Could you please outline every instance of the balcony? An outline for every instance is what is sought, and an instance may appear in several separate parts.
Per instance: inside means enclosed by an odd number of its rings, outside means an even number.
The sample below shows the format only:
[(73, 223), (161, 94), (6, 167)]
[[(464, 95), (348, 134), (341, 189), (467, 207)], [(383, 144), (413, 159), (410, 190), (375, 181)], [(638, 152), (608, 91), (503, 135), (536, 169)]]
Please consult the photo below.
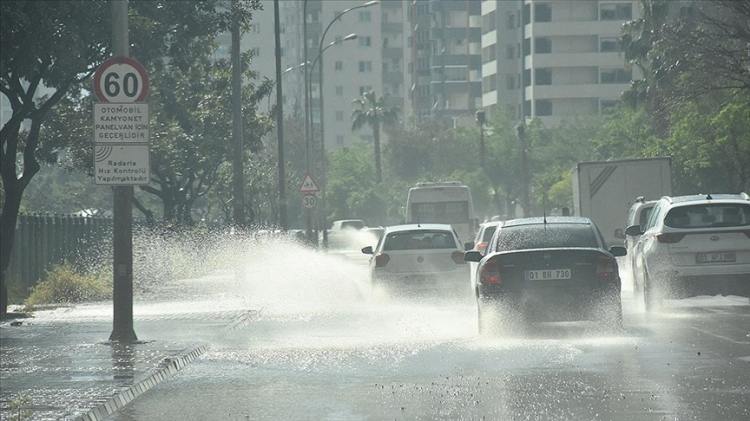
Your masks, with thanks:
[(564, 53), (536, 54), (525, 57), (525, 68), (549, 68), (572, 67), (620, 67), (624, 66), (624, 58), (616, 52), (606, 53), (593, 52), (589, 53)]
[(449, 66), (465, 66), (469, 65), (470, 68), (475, 69), (481, 68), (481, 56), (475, 55), (468, 56), (464, 54), (441, 54), (432, 56), (432, 67)]
[(403, 49), (401, 48), (395, 48), (390, 47), (386, 48), (382, 48), (382, 55), (383, 59), (399, 59), (403, 58)]
[(382, 22), (381, 24), (381, 28), (382, 32), (387, 33), (403, 33), (403, 23), (401, 22)]
[(572, 22), (543, 22), (527, 24), (525, 29), (527, 37), (558, 36), (595, 35), (611, 35), (615, 36), (619, 35), (623, 21), (582, 21), (578, 23)]
[(568, 85), (537, 85), (526, 87), (526, 98), (535, 100), (540, 99), (575, 98), (619, 98), (623, 92), (631, 88), (628, 82), (623, 84), (590, 84)]
[(481, 40), (481, 28), (467, 28), (432, 28), (430, 36), (434, 39), (466, 39), (468, 35), (469, 40)]
[(392, 85), (399, 84), (403, 84), (404, 78), (403, 72), (397, 71), (388, 71), (383, 73), (382, 79), (384, 83)]
[(482, 94), (482, 89), (481, 82), (453, 81), (439, 82), (441, 81), (431, 81), (431, 92), (434, 94), (450, 94), (457, 93), (464, 94), (468, 93), (471, 97), (481, 98)]

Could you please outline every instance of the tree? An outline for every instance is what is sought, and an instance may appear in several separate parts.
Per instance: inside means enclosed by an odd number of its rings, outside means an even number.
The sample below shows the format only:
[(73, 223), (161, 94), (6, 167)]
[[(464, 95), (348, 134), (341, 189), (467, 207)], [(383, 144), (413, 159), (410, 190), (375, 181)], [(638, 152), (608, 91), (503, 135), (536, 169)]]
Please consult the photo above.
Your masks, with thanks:
[(371, 127), (373, 131), (376, 174), (378, 183), (382, 183), (381, 147), (380, 142), (380, 131), (381, 125), (392, 126), (396, 124), (399, 112), (398, 108), (386, 108), (384, 97), (376, 98), (375, 91), (368, 91), (360, 98), (353, 100), (353, 104), (357, 107), (352, 111), (352, 130), (358, 130), (367, 125)]
[[(24, 190), (40, 168), (40, 160), (56, 158), (56, 154), (40, 157), (40, 132), (50, 112), (67, 94), (90, 79), (95, 70), (110, 54), (111, 24), (109, 2), (49, 2), (5, 1), (0, 4), (0, 37), (3, 52), (0, 58), (0, 90), (9, 100), (12, 110), (12, 117), (0, 130), (0, 173), (2, 180), (4, 201), (0, 221), (0, 235), (3, 239), (3, 246), (0, 252), (0, 312), (7, 313), (7, 292), (5, 275), (9, 264), (15, 235), (15, 226)], [(183, 66), (193, 61), (196, 41), (228, 29), (233, 10), (226, 10), (221, 0), (209, 0), (198, 2), (141, 1), (129, 2), (131, 55), (151, 70), (166, 65)], [(260, 7), (256, 0), (239, 3), (234, 12), (239, 13), (243, 23), (250, 20), (252, 11)], [(45, 89), (50, 93), (39, 99)], [(22, 165), (16, 164), (20, 156)]]

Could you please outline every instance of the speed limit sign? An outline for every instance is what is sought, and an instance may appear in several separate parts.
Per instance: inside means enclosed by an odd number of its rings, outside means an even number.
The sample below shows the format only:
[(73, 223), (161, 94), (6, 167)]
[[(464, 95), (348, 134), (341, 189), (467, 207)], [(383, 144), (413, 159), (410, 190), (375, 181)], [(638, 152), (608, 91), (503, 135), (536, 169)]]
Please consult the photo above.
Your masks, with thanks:
[(316, 204), (316, 196), (312, 194), (306, 194), (305, 196), (304, 194), (302, 201), (303, 207), (310, 209), (310, 208), (314, 208)]
[(94, 78), (94, 91), (99, 101), (113, 103), (127, 103), (140, 102), (144, 101), (148, 94), (149, 83), (148, 76), (143, 66), (135, 60), (128, 57), (122, 57), (118, 56), (109, 58), (97, 68)]

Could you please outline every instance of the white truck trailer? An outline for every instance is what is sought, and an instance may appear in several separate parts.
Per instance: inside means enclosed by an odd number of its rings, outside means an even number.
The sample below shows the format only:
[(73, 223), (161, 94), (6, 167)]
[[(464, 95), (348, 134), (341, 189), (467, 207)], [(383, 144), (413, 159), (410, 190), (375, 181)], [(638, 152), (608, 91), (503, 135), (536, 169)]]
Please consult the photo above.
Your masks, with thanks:
[(646, 200), (655, 200), (672, 193), (671, 157), (657, 157), (655, 158), (627, 159), (578, 163), (572, 171), (572, 181), (574, 208), (574, 214), (591, 218), (598, 226), (609, 246), (621, 244), (625, 238), (624, 231), (629, 209), (638, 196), (644, 196)]

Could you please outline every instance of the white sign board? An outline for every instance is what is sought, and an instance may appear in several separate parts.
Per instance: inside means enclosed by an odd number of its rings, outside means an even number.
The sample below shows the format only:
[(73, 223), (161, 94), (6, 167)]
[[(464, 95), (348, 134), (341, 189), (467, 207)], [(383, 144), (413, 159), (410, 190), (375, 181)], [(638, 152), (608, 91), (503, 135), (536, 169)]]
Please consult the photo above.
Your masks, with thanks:
[(141, 64), (132, 58), (117, 56), (108, 59), (97, 68), (94, 77), (94, 92), (100, 102), (123, 103), (143, 102), (148, 95), (149, 87), (149, 81), (147, 73)]
[(149, 124), (149, 111), (148, 104), (142, 103), (121, 104), (103, 103), (94, 103), (94, 139), (97, 144), (104, 143), (139, 143), (148, 144), (150, 135)]
[(320, 190), (319, 189), (316, 183), (310, 174), (308, 173), (303, 179), (298, 189), (299, 193), (314, 193)]
[(305, 196), (304, 194), (302, 201), (303, 207), (307, 208), (308, 209), (314, 208), (316, 204), (316, 196), (312, 194), (306, 194)]
[(97, 144), (94, 148), (94, 172), (95, 184), (100, 185), (146, 185), (150, 183), (150, 159), (149, 146), (146, 144), (133, 144), (121, 145)]

